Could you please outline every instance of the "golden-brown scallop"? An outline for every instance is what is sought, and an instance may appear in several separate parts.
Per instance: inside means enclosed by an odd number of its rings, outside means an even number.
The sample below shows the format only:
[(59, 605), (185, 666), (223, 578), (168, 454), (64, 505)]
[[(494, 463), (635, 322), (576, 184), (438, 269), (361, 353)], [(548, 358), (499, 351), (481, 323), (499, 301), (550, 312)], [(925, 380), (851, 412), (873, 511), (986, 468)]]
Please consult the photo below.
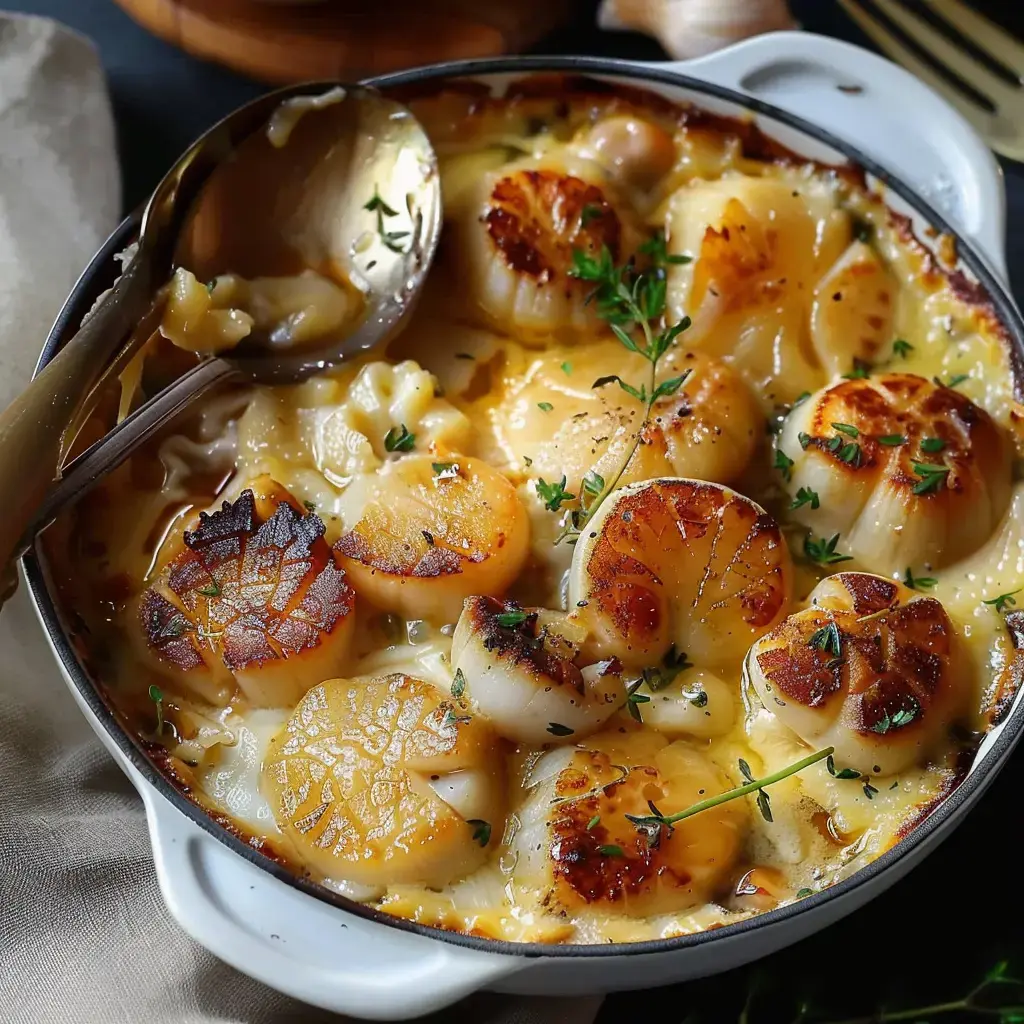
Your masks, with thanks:
[[(670, 267), (668, 277), (668, 306), (671, 318), (693, 317), (686, 344), (732, 362), (769, 408), (773, 403), (793, 401), (798, 395), (824, 385), (838, 365), (849, 370), (855, 359), (870, 360), (887, 321), (867, 332), (857, 316), (867, 287), (858, 275), (870, 270), (875, 291), (895, 289), (875, 254), (859, 244), (844, 258), (851, 236), (849, 217), (837, 208), (835, 190), (826, 182), (799, 176), (793, 178), (725, 176), (716, 181), (697, 181), (673, 194), (668, 207), (666, 234), (670, 251), (692, 256), (692, 262)], [(849, 286), (853, 301), (809, 315), (820, 281), (831, 269), (837, 283), (828, 297)], [(870, 316), (876, 316), (877, 295), (871, 295)]]
[[(619, 341), (601, 339), (573, 349), (557, 348), (536, 359), (491, 415), (499, 443), (511, 463), (522, 466), (527, 458), (530, 476), (551, 480), (567, 476), (567, 489), (578, 495), (583, 477), (591, 471), (612, 480), (626, 456), (643, 421), (644, 406), (614, 384), (594, 389), (595, 380), (612, 375), (637, 383), (646, 380), (650, 368), (643, 357), (626, 349)], [(738, 373), (718, 359), (672, 347), (659, 362), (660, 381), (689, 373), (678, 393), (658, 399), (638, 447), (622, 477), (621, 483), (667, 475), (677, 475), (729, 484), (746, 469), (759, 438), (764, 435), (763, 417), (751, 392)]]
[(941, 744), (953, 722), (964, 709), (970, 686), (954, 626), (940, 603), (892, 581), (865, 573), (847, 572), (824, 578), (810, 595), (811, 607), (793, 614), (750, 648), (745, 671), (766, 708), (812, 747), (834, 746), (837, 763), (866, 773), (891, 774), (922, 762)]
[(790, 597), (793, 566), (779, 525), (751, 500), (727, 488), (703, 481), (667, 478), (636, 483), (612, 493), (585, 527), (574, 551), (569, 583), (569, 605), (577, 619), (590, 630), (590, 645), (601, 657), (616, 657), (628, 667), (654, 666), (673, 646), (699, 667), (737, 667), (750, 643), (773, 627), (786, 613)]
[(788, 416), (779, 440), (779, 450), (794, 463), (787, 474), (786, 487), (795, 497), (802, 488), (818, 497), (799, 506), (792, 515), (821, 537), (841, 536), (836, 549), (854, 558), (860, 567), (886, 575), (902, 575), (907, 568), (942, 567), (971, 552), (988, 538), (1008, 508), (1011, 486), (1011, 448), (1006, 435), (985, 411), (958, 392), (914, 375), (889, 373), (835, 383), (802, 402)]
[(605, 246), (616, 264), (623, 262), (633, 251), (640, 237), (629, 222), (629, 214), (604, 183), (601, 168), (580, 160), (581, 168), (552, 165), (504, 168), (479, 182), (479, 200), (457, 221), (454, 241), (460, 285), (474, 306), (468, 313), (485, 325), (522, 340), (553, 335), (570, 338), (603, 327), (594, 305), (585, 301), (594, 286), (570, 276), (574, 249), (596, 258)]
[(312, 688), (268, 747), (264, 760), (261, 785), (280, 827), (301, 860), (323, 876), (371, 886), (410, 883), (438, 886), (460, 879), (482, 863), (488, 846), (500, 839), (503, 816), (503, 770), (495, 736), (480, 717), (466, 715), (458, 704), (432, 685), (402, 674), (367, 681), (329, 680)]
[(503, 737), (529, 744), (575, 742), (599, 728), (626, 701), (619, 663), (614, 659), (587, 665), (580, 659), (580, 647), (586, 633), (563, 614), (542, 611), (524, 611), (518, 606), (482, 596), (467, 599), (452, 640), (451, 665), (471, 709), (483, 715)]
[(442, 624), (457, 621), (466, 597), (476, 594), (501, 594), (516, 579), (528, 554), (530, 534), (528, 515), (510, 482), (484, 462), (461, 456), (438, 461), (435, 455), (409, 455), (390, 463), (373, 476), (361, 478), (350, 485), (344, 497), (346, 531), (334, 547), (357, 592), (382, 610)]
[(324, 523), (269, 477), (262, 477), (215, 513), (200, 513), (195, 529), (185, 532), (180, 547), (140, 599), (140, 621), (148, 646), (165, 669), (181, 674), (183, 685), (190, 686), (190, 678), (234, 680), (252, 706), (291, 707), (308, 688), (346, 667), (354, 625), (355, 593), (323, 538)]
[(559, 748), (541, 757), (527, 780), (528, 796), (516, 815), (521, 824), (511, 843), (516, 856), (515, 883), (538, 891), (542, 905), (551, 912), (574, 911), (586, 907), (612, 913), (636, 916), (672, 913), (713, 899), (726, 880), (738, 856), (749, 812), (741, 801), (728, 802), (667, 828), (639, 831), (624, 815), (650, 816), (650, 800), (664, 815), (683, 809), (705, 797), (729, 789), (729, 782), (706, 756), (684, 743), (653, 743), (649, 763), (624, 760), (620, 751), (606, 751), (600, 736), (581, 749)]

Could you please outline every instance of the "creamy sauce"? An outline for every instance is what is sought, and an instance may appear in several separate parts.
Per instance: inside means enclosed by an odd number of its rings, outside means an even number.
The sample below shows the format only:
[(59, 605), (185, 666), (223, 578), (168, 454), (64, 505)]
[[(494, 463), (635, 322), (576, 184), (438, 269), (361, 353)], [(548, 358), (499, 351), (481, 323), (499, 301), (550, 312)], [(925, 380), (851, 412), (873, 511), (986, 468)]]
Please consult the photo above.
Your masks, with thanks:
[[(211, 807), (331, 888), (407, 919), (497, 938), (556, 943), (636, 941), (686, 934), (750, 916), (837, 883), (877, 857), (957, 782), (966, 753), (954, 730), (984, 730), (986, 701), (1013, 652), (1001, 610), (988, 602), (1024, 587), (1024, 484), (991, 513), (996, 529), (959, 561), (878, 567), (855, 561), (824, 569), (803, 556), (805, 538), (765, 425), (862, 364), (877, 378), (893, 372), (943, 378), (987, 414), (1012, 451), (1020, 451), (1006, 343), (984, 314), (966, 305), (887, 218), (879, 201), (830, 171), (753, 160), (729, 130), (640, 110), (615, 97), (470, 105), (456, 95), (419, 104), (439, 155), (447, 221), (441, 258), (407, 330), (388, 349), (298, 386), (256, 389), (210, 401), (104, 482), (56, 532), (65, 596), (87, 618), (97, 667), (116, 705), (148, 736), (155, 722), (149, 686), (158, 686), (170, 729), (157, 739)], [(510, 739), (546, 697), (539, 692), (509, 712), (483, 675), (457, 690), (465, 637), (455, 629), (464, 596), (501, 596), (541, 610), (586, 666), (597, 663), (598, 625), (569, 596), (590, 585), (570, 544), (555, 542), (574, 503), (546, 509), (538, 480), (580, 495), (589, 473), (614, 480), (644, 420), (642, 407), (616, 384), (595, 388), (598, 377), (642, 381), (649, 365), (615, 339), (565, 275), (567, 222), (625, 254), (658, 229), (682, 261), (667, 267), (667, 316), (694, 319), (659, 367), (664, 378), (690, 371), (682, 390), (657, 406), (617, 484), (679, 477), (735, 488), (777, 519), (793, 562), (774, 622), (801, 610), (824, 575), (849, 569), (935, 581), (900, 600), (935, 598), (948, 615), (965, 671), (955, 680), (963, 710), (942, 724), (942, 740), (902, 770), (885, 775), (865, 759), (856, 779), (836, 778), (823, 760), (769, 787), (771, 822), (747, 796), (686, 820), (645, 879), (610, 895), (607, 871), (588, 846), (590, 897), (571, 866), (560, 879), (549, 875), (556, 849), (604, 828), (607, 859), (631, 834), (609, 802), (587, 827), (559, 838), (549, 820), (571, 772), (627, 806), (635, 771), (648, 770), (663, 814), (745, 782), (783, 770), (815, 749), (756, 696), (741, 671), (750, 639), (721, 642), (662, 685), (643, 685), (642, 726), (620, 707), (576, 741), (527, 741)], [(308, 762), (302, 800), (348, 757), (383, 765), (368, 805), (376, 815), (400, 788), (418, 809), (393, 845), (408, 854), (398, 875), (344, 858), (347, 840), (332, 834), (315, 849), (295, 820), (287, 744), (294, 703), (256, 708), (223, 667), (219, 633), (203, 634), (208, 670), (178, 671), (156, 653), (139, 621), (139, 597), (165, 577), (199, 511), (234, 499), (263, 473), (292, 495), (296, 518), (315, 511), (353, 589), (355, 604), (322, 632), (321, 653), (344, 649), (327, 674), (305, 649), (286, 663), (313, 687), (296, 716), (329, 734)], [(179, 270), (180, 304), (169, 307), (163, 334), (193, 352), (237, 345), (254, 326), (289, 343), (332, 330), (353, 313), (338, 285), (319, 277), (287, 283), (220, 279), (210, 287)], [(432, 730), (431, 751), (394, 757), (368, 740), (370, 726), (414, 705)], [(423, 683), (345, 721), (320, 720), (398, 672)], [(449, 578), (411, 573), (392, 585), (384, 565), (441, 549), (462, 562)], [(667, 580), (687, 571), (668, 533), (640, 554)], [(339, 773), (316, 813), (340, 806), (355, 776)], [(280, 147), (304, 107), (293, 103), (270, 131)], [(530, 654), (507, 670), (509, 685), (532, 686)], [(521, 190), (497, 203), (490, 191), (502, 176)], [(891, 511), (869, 504), (872, 527), (886, 530)], [(508, 267), (527, 239), (529, 272)], [(432, 843), (446, 851), (441, 866), (421, 852)], [(328, 674), (348, 681), (316, 696)], [(624, 680), (661, 660), (630, 666)]]

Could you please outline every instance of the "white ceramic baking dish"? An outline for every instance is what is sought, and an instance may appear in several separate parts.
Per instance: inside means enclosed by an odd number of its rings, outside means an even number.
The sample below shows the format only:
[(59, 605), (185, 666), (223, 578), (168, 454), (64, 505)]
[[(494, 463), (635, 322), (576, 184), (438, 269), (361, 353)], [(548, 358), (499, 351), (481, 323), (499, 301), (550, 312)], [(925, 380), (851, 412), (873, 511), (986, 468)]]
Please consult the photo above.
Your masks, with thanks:
[[(283, 992), (330, 1010), (385, 1021), (427, 1014), (481, 988), (518, 993), (566, 995), (658, 986), (720, 971), (760, 957), (821, 929), (877, 895), (917, 863), (956, 825), (1005, 761), (1024, 724), (1021, 700), (987, 738), (967, 778), (948, 800), (896, 848), (840, 885), (790, 906), (712, 932), (635, 945), (541, 947), (496, 943), (393, 920), (296, 879), (219, 827), (168, 783), (118, 725), (76, 654), (48, 586), (45, 563), (38, 551), (25, 559), (27, 581), (72, 694), (109, 750), (135, 784), (146, 806), (158, 876), (166, 903), (183, 928), (224, 961)], [(801, 154), (835, 162), (850, 158), (887, 182), (893, 208), (959, 236), (962, 270), (982, 284), (1020, 352), (1024, 351), (1024, 327), (1007, 291), (1003, 252), (1004, 193), (998, 164), (964, 120), (914, 77), (871, 53), (834, 40), (796, 32), (766, 35), (693, 62), (657, 64), (597, 60), (532, 58), (470, 62), (403, 73), (378, 80), (381, 87), (447, 77), (482, 77), (497, 84), (539, 70), (562, 70), (638, 85), (716, 113), (738, 116), (753, 112), (763, 130)], [(112, 255), (128, 242), (138, 223), (129, 218), (96, 257), (62, 311), (39, 364), (46, 363), (114, 273)]]

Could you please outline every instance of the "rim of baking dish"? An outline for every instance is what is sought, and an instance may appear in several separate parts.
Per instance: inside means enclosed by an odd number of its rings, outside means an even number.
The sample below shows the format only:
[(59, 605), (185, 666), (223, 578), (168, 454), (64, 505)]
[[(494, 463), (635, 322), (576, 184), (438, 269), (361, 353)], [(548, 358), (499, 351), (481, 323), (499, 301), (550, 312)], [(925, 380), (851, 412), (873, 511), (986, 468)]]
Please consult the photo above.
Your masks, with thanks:
[[(1017, 694), (1012, 711), (999, 725), (999, 733), (986, 751), (977, 757), (969, 773), (909, 834), (876, 859), (842, 881), (793, 903), (709, 930), (668, 938), (627, 943), (585, 944), (526, 943), (474, 936), (409, 921), (347, 898), (295, 873), (252, 847), (217, 822), (203, 808), (176, 788), (113, 715), (76, 653), (61, 620), (39, 545), (24, 556), (23, 566), (32, 599), (60, 662), (97, 722), (146, 782), (185, 816), (233, 852), (289, 886), (343, 911), (407, 932), (480, 951), (523, 957), (600, 957), (665, 953), (739, 937), (752, 931), (768, 929), (848, 896), (892, 869), (905, 856), (944, 828), (983, 791), (1016, 743), (1024, 720), (1024, 690)], [(1010, 357), (1018, 389), (1024, 376), (1024, 322), (1005, 286), (967, 239), (913, 189), (861, 151), (820, 126), (754, 97), (654, 64), (604, 58), (531, 56), (445, 62), (369, 79), (365, 83), (383, 89), (433, 80), (515, 73), (580, 72), (676, 87), (725, 101), (789, 127), (843, 154), (855, 166), (869, 173), (910, 206), (933, 227), (957, 239), (958, 262), (978, 280), (1009, 339)], [(35, 373), (54, 357), (63, 338), (72, 332), (114, 274), (114, 255), (124, 249), (140, 225), (141, 211), (134, 212), (119, 225), (90, 262), (69, 295), (45, 343)]]

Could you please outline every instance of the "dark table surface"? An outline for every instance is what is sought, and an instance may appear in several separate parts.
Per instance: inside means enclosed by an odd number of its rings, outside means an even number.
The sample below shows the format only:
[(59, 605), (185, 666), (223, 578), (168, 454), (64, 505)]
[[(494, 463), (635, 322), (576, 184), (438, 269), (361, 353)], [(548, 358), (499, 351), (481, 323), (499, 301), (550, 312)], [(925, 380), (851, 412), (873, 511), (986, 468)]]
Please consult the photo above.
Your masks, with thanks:
[[(894, 1019), (889, 1014), (875, 1015), (878, 1007), (931, 1006), (929, 1011), (898, 1018), (921, 1021), (968, 1019), (962, 1012), (939, 1013), (935, 1005), (957, 1000), (1002, 959), (1024, 970), (1024, 940), (1017, 911), (1024, 911), (1024, 887), (1017, 885), (1016, 845), (1022, 835), (1016, 803), (1016, 784), (1024, 781), (1024, 745), (982, 800), (950, 838), (903, 882), (825, 932), (751, 966), (705, 981), (658, 991), (655, 997), (619, 993), (606, 1001), (599, 1024), (659, 1018), (669, 1024), (690, 1020), (737, 1021), (748, 1024), (845, 1020), (865, 1013), (864, 1021)], [(108, 0), (13, 0), (12, 9), (52, 16), (90, 36), (98, 44), (108, 76), (117, 120), (126, 211), (142, 200), (189, 141), (216, 120), (266, 87), (186, 55), (144, 32)], [(545, 40), (535, 51), (660, 59), (664, 55), (656, 44), (638, 35), (597, 32), (589, 10), (578, 23)], [(1007, 238), (1010, 274), (1017, 296), (1024, 294), (1024, 165), (1004, 162), (1009, 206)], [(832, 0), (794, 0), (792, 7), (805, 28), (870, 45)], [(1019, 32), (1024, 28), (1023, 3), (990, 1), (984, 6)], [(1024, 1003), (1024, 990), (1006, 984), (1002, 997)], [(1024, 1021), (1024, 1015), (1003, 1014), (1003, 1024)], [(755, 994), (745, 1016), (743, 1006), (751, 991)], [(801, 1017), (800, 1004), (811, 1003)]]

